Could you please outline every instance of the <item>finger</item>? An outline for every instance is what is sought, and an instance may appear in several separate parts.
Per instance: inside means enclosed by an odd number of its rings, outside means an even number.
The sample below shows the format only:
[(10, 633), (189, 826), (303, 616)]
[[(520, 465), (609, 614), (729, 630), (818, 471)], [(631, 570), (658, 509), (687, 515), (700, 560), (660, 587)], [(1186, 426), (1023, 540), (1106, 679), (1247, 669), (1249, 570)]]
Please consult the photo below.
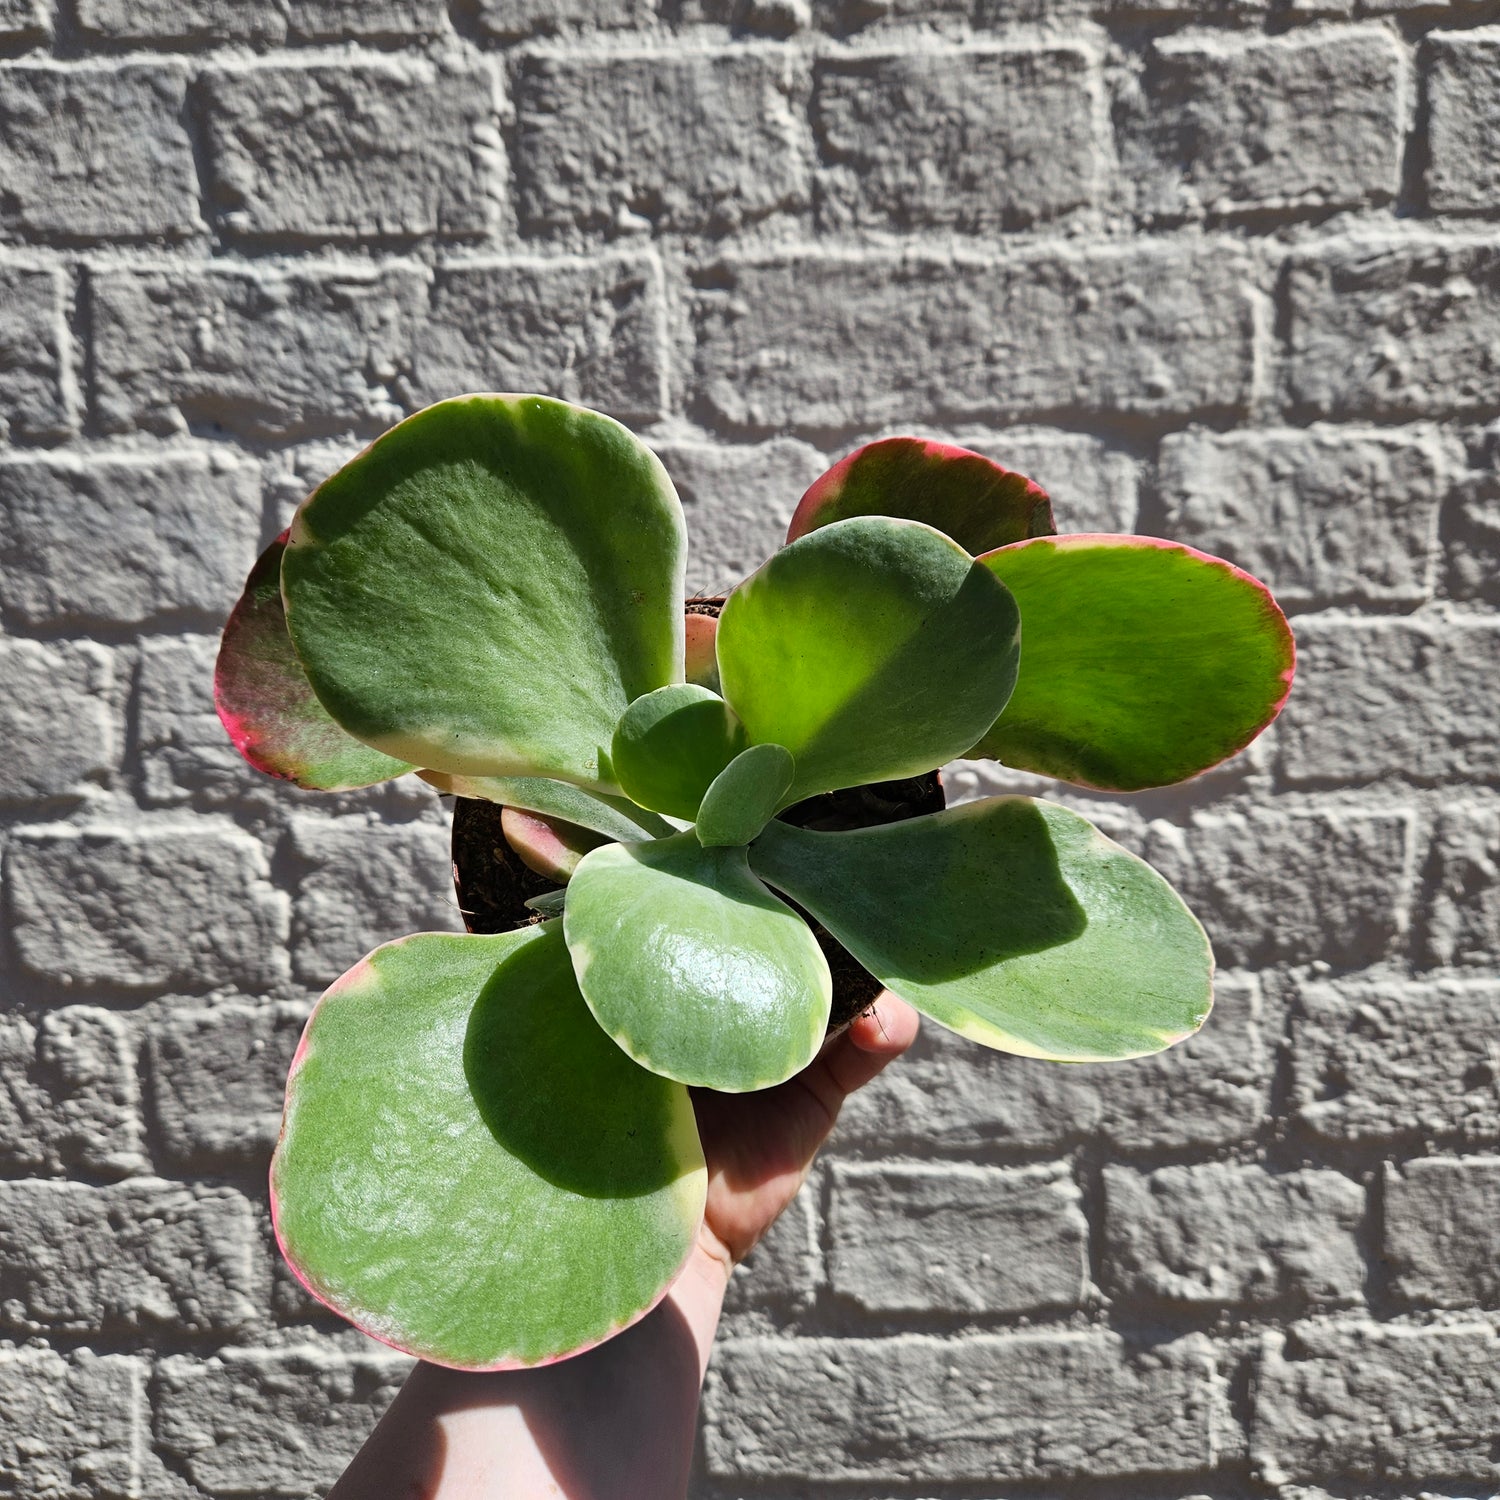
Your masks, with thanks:
[(892, 994), (883, 991), (870, 1010), (863, 1014), (799, 1076), (799, 1081), (816, 1097), (825, 1112), (825, 1129), (831, 1128), (845, 1097), (869, 1082), (911, 1045), (917, 1034), (919, 1022), (916, 1011)]
[(831, 1061), (834, 1077), (845, 1096), (865, 1086), (892, 1061), (904, 1053), (916, 1039), (919, 1028), (919, 1015), (911, 1006), (888, 991), (883, 991), (869, 1010), (857, 1017), (845, 1035), (846, 1044)]

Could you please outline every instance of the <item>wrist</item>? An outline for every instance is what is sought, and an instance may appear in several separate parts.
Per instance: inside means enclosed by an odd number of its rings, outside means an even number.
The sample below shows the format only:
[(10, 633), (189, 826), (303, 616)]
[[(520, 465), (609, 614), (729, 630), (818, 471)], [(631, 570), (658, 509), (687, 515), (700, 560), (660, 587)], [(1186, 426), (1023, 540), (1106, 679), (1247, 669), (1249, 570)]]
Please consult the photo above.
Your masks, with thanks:
[(700, 1383), (706, 1370), (734, 1261), (726, 1248), (705, 1225), (668, 1296), (691, 1330), (698, 1352)]

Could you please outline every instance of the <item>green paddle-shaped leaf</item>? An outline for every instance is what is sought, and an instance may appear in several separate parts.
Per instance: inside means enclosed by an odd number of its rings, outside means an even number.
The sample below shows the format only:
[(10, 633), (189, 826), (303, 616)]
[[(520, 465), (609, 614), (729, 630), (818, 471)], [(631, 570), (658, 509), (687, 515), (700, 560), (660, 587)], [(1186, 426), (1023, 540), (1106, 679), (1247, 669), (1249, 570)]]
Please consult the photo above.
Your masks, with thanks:
[(881, 983), (945, 1026), (1000, 1050), (1063, 1061), (1112, 1060), (1157, 1052), (1197, 1030), (1211, 1009), (1212, 956), (1203, 930), (1167, 882), (1142, 861), (1108, 840), (1086, 820), (1056, 805), (1024, 798), (997, 798), (902, 822), (849, 832), (819, 833), (772, 821), (750, 851), (754, 872), (807, 908)]
[(336, 724), (314, 694), (287, 630), (280, 589), (280, 570), (287, 539), (284, 532), (265, 550), (250, 573), (243, 593), (225, 625), (215, 670), (214, 691), (217, 712), (237, 749), (257, 769), (312, 790), (346, 790), (375, 784), (411, 771), (414, 766), (386, 755), (352, 737)]
[(612, 739), (612, 756), (617, 778), (632, 801), (661, 813), (692, 821), (711, 782), (748, 743), (744, 730), (721, 697), (709, 689), (692, 683), (678, 683), (660, 689), (632, 702), (621, 719)]
[(786, 803), (829, 790), (925, 773), (963, 753), (994, 721), (1016, 681), (1020, 619), (1009, 593), (956, 543), (928, 526), (905, 520), (857, 518), (825, 526), (780, 551), (730, 595), (720, 620), (717, 648), (724, 693), (754, 743), (780, 743), (794, 755), (797, 774)]
[(1026, 639), (1019, 681), (1005, 712), (970, 753), (1083, 785), (1118, 792), (1171, 784), (1200, 773), (1241, 750), (1275, 718), (1291, 689), (1295, 646), (1286, 619), (1263, 584), (1228, 563), (1184, 546), (1152, 538), (1086, 534), (1034, 540), (989, 553), (980, 560), (1010, 587), (1021, 609)]
[(286, 1259), (313, 1294), (370, 1334), (422, 1358), (463, 1369), (492, 1369), (543, 1362), (600, 1342), (638, 1318), (660, 1298), (688, 1253), (701, 1219), (707, 1179), (687, 1091), (636, 1066), (599, 1030), (578, 992), (561, 934), (554, 926), (487, 937), (420, 934), (379, 948), (329, 990), (314, 1012), (291, 1070), (283, 1129), (272, 1167), (273, 1215)]
[(943, 532), (974, 555), (1031, 537), (1054, 532), (1049, 496), (1039, 485), (968, 449), (904, 436), (869, 443), (843, 459), (813, 484), (801, 500), (788, 528), (789, 543), (820, 527), (855, 516), (885, 515), (920, 521)]
[(781, 1082), (811, 1062), (824, 1036), (831, 1003), (831, 978), (827, 963), (806, 922), (770, 893), (749, 870), (744, 847), (703, 849), (691, 831), (652, 843), (608, 846), (586, 855), (569, 882), (564, 927), (580, 986), (598, 1022), (634, 1060), (664, 1076), (729, 1092), (759, 1089)]
[(776, 812), (792, 783), (795, 769), (792, 756), (783, 746), (765, 743), (747, 748), (720, 772), (703, 797), (694, 829), (703, 847), (743, 845), (754, 839)]
[(282, 577), (289, 629), (318, 697), (343, 728), (385, 752), (440, 771), (472, 775), (542, 775), (614, 790), (607, 750), (616, 723), (631, 699), (683, 677), (683, 521), (680, 505), (660, 461), (621, 425), (596, 413), (541, 397), (470, 396), (440, 403), (400, 423), (325, 483), (303, 504), (293, 523)]
[(519, 808), (567, 821), (623, 842), (664, 836), (675, 831), (664, 819), (622, 797), (590, 792), (571, 784), (543, 778), (519, 777), (464, 777), (424, 771), (420, 777), (440, 791), (452, 795)]

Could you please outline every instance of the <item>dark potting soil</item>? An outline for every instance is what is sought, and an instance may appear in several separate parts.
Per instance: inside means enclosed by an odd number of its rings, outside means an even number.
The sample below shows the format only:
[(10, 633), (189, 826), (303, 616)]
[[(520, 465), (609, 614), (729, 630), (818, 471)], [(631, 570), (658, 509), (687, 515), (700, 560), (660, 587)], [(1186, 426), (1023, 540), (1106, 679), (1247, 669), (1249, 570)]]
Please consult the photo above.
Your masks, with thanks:
[[(502, 830), (500, 805), (486, 801), (456, 797), (454, 804), (452, 863), (458, 902), (468, 932), (487, 934), (513, 930), (542, 920), (524, 904), (527, 900), (559, 888), (556, 883), (530, 870), (507, 844)], [(838, 831), (891, 823), (941, 810), (946, 800), (937, 772), (918, 777), (874, 784), (816, 796), (787, 809), (780, 817), (793, 825), (821, 831)], [(832, 935), (799, 906), (795, 908), (807, 919), (828, 962), (832, 978), (832, 1003), (829, 1032), (841, 1030), (873, 1003), (883, 986)]]

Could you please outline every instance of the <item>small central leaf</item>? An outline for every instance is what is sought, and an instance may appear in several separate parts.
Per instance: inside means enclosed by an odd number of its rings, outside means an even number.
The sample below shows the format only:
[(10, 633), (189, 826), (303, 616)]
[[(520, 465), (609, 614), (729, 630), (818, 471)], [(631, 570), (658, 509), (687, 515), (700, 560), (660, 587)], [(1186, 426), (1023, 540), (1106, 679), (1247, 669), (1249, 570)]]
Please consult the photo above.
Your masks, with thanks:
[(748, 743), (742, 727), (722, 698), (708, 689), (688, 682), (665, 687), (636, 700), (625, 712), (613, 736), (612, 759), (618, 780), (633, 801), (657, 812), (692, 821), (710, 784)]
[(829, 967), (806, 922), (776, 897), (750, 872), (744, 847), (703, 849), (692, 831), (651, 843), (608, 846), (586, 855), (571, 879), (563, 924), (581, 989), (598, 1022), (635, 1061), (666, 1077), (731, 1092), (761, 1089), (781, 1082), (808, 1064), (822, 1042), (832, 1001)]
[(695, 830), (703, 847), (744, 845), (752, 841), (776, 812), (794, 779), (795, 767), (791, 754), (781, 745), (765, 744), (748, 747), (721, 772), (706, 792), (698, 813)]

